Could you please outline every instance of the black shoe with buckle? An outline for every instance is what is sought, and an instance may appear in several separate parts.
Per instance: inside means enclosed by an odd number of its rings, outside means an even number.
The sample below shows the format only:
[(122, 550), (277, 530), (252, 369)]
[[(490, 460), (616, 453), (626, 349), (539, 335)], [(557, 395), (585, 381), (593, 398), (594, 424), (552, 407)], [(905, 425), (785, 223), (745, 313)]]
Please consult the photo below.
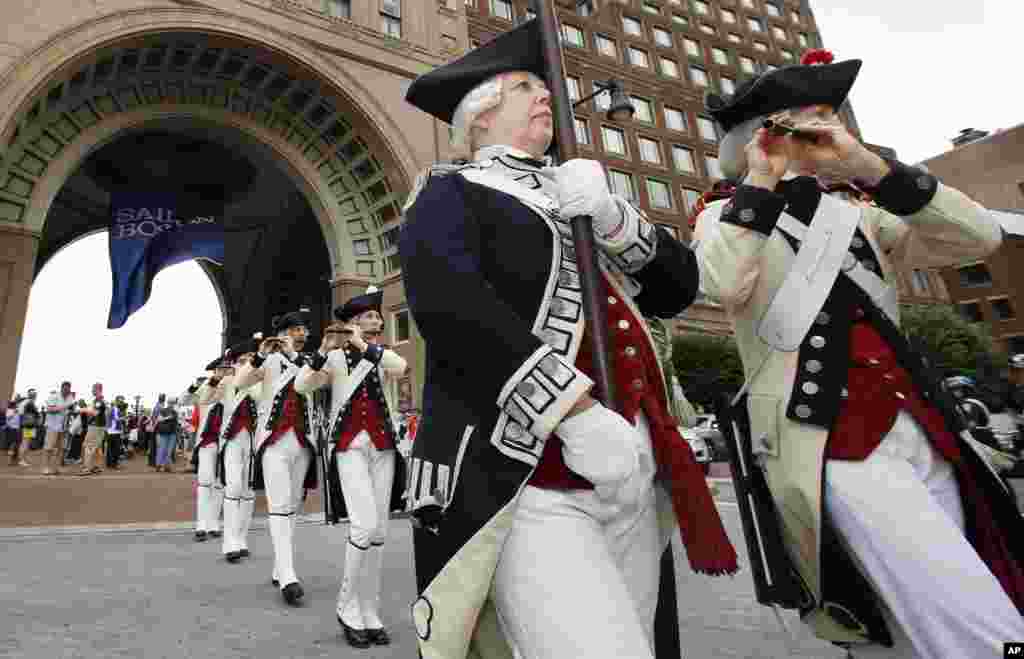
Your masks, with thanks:
[(238, 553), (240, 558), (248, 558), (250, 555), (250, 551), (247, 549), (242, 549), (238, 551)]
[(367, 637), (370, 642), (376, 645), (390, 645), (391, 640), (386, 628), (382, 628), (372, 629), (366, 629), (365, 632)]
[(208, 535), (206, 531), (196, 531), (194, 534), (194, 542), (203, 542), (207, 540)]
[(286, 585), (282, 590), (282, 595), (286, 602), (291, 606), (298, 606), (304, 595), (304, 590), (298, 582), (293, 582)]
[(342, 628), (346, 640), (352, 647), (364, 649), (370, 647), (371, 642), (366, 630), (353, 629), (342, 620), (341, 616), (336, 614), (337, 619)]
[(233, 551), (225, 553), (225, 559), (230, 563), (238, 563), (242, 557), (240, 551)]
[(210, 531), (208, 535), (212, 538), (218, 538), (222, 537), (222, 532), (220, 531)]

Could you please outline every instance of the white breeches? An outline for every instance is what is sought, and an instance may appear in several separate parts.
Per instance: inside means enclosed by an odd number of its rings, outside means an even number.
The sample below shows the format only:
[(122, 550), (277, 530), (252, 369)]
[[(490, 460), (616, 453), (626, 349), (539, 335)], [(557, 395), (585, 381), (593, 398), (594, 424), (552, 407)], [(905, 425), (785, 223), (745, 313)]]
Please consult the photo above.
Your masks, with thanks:
[(395, 450), (377, 450), (366, 431), (360, 431), (347, 450), (336, 452), (336, 458), (339, 478), (350, 522), (350, 541), (364, 549), (371, 544), (382, 544), (387, 535), (389, 516), (390, 496), (395, 470)]
[(1024, 639), (1024, 620), (964, 535), (964, 515), (953, 467), (932, 448), (921, 428), (908, 413), (901, 412), (889, 434), (865, 461), (827, 460), (825, 476), (825, 511), (855, 563), (884, 601), (883, 611), (895, 642), (893, 649), (875, 645), (852, 648), (855, 657), (914, 657), (920, 659), (948, 659), (952, 657), (983, 659), (1002, 657), (1002, 642)]
[(250, 459), (252, 451), (250, 435), (247, 431), (242, 431), (224, 446), (224, 479), (226, 484), (224, 494), (224, 524), (223, 553), (247, 549), (247, 537), (255, 502), (255, 495), (250, 486)]
[[(496, 567), (492, 595), (501, 626), (518, 659), (563, 659), (567, 657), (614, 657), (618, 659), (653, 659), (653, 625), (658, 596), (660, 560), (663, 548), (658, 528), (653, 488), (634, 506), (600, 502), (592, 490), (558, 491), (526, 486), (519, 500), (516, 516)], [(637, 427), (650, 441), (647, 423), (641, 413)]]
[(196, 508), (196, 531), (220, 531), (220, 517), (223, 500), (223, 488), (216, 476), (217, 445), (213, 444), (198, 450), (198, 462)]
[(289, 584), (298, 581), (293, 564), (294, 551), (293, 540), (296, 516), (302, 509), (304, 490), (303, 485), (311, 457), (308, 449), (300, 444), (294, 432), (290, 430), (275, 443), (264, 450), (262, 458), (263, 477), (268, 507), (268, 522), (275, 554), (274, 575), (282, 589)]
[(390, 514), (390, 496), (395, 470), (396, 450), (377, 450), (366, 431), (361, 431), (346, 450), (337, 452), (336, 457), (339, 478), (350, 522), (349, 539), (346, 549), (344, 572), (336, 607), (337, 614), (351, 627), (358, 629), (378, 629), (384, 626), (379, 616), (379, 597), (382, 572), (383, 546), (387, 533)]

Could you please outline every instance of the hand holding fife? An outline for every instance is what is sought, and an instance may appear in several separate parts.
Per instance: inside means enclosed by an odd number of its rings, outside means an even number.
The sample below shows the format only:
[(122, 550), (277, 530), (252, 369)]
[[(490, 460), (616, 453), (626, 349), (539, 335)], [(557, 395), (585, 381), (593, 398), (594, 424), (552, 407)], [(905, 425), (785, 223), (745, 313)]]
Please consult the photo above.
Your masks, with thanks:
[(326, 330), (320, 346), (320, 352), (326, 354), (334, 350), (341, 348), (344, 343), (346, 335), (342, 333), (340, 327), (332, 325)]
[(368, 346), (363, 337), (360, 326), (353, 324), (345, 326), (347, 341), (359, 351), (365, 351)]
[(788, 153), (787, 137), (775, 135), (766, 129), (760, 128), (745, 148), (748, 170), (748, 175), (744, 183), (758, 187), (773, 190), (787, 170), (790, 161)]
[(822, 180), (836, 183), (856, 180), (867, 186), (874, 186), (889, 173), (889, 167), (881, 157), (869, 150), (839, 121), (815, 119), (795, 126), (800, 136), (786, 136), (792, 145), (791, 155), (803, 163)]

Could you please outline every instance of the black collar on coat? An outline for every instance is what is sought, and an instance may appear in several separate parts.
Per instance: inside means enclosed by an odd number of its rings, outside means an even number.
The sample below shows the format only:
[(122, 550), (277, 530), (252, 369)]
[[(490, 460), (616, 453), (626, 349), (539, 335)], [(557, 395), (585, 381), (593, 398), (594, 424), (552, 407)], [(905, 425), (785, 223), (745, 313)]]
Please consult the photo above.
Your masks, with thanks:
[(780, 181), (774, 191), (784, 196), (787, 203), (786, 212), (808, 226), (817, 210), (822, 193), (817, 180), (813, 177), (807, 176), (800, 176)]

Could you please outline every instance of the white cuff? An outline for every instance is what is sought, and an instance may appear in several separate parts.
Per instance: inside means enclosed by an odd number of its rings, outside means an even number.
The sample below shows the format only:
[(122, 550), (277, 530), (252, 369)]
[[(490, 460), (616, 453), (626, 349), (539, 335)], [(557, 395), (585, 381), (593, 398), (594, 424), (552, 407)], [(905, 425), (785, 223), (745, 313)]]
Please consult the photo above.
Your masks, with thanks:
[(581, 396), (594, 385), (592, 380), (562, 358), (549, 346), (545, 344), (536, 350), (509, 379), (499, 395), (497, 404), (513, 421), (538, 439), (546, 440)]

